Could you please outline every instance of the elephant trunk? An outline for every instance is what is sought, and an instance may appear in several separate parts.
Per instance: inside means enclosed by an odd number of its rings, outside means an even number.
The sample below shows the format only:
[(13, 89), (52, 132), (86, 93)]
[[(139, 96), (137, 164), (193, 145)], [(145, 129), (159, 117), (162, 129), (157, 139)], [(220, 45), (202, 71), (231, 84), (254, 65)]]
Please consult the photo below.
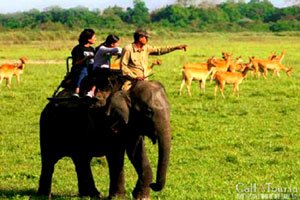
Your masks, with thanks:
[[(169, 116), (168, 115), (165, 119), (158, 122), (156, 122), (156, 128), (158, 136), (158, 154), (159, 152), (158, 163), (157, 168), (156, 183), (149, 184), (153, 191), (161, 191), (163, 188), (165, 184), (166, 180), (166, 175), (169, 162), (170, 151), (171, 145), (171, 131), (170, 127)], [(166, 115), (166, 113), (163, 114)]]

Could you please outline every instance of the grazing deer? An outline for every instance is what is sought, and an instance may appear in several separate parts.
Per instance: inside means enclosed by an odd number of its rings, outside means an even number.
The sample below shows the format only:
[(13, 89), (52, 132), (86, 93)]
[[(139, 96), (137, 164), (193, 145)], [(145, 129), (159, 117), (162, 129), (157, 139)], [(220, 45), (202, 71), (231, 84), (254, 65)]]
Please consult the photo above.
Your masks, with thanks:
[(277, 60), (276, 59), (270, 60), (258, 60), (252, 57), (249, 57), (249, 59), (255, 70), (257, 70), (257, 67), (261, 72), (262, 70), (262, 77), (263, 75), (264, 79), (267, 79), (267, 74), (268, 70), (273, 70), (273, 77), (275, 74), (279, 77), (280, 76), (279, 71), (282, 70), (286, 72), (287, 76), (289, 76), (291, 75), (292, 67), (290, 68), (286, 68), (282, 63), (281, 65), (282, 57)]
[(243, 71), (241, 72), (225, 72), (219, 71), (215, 73), (214, 78), (216, 82), (215, 90), (214, 91), (214, 95), (216, 96), (218, 88), (220, 88), (220, 91), (223, 98), (225, 98), (224, 93), (223, 95), (225, 84), (233, 84), (233, 93), (236, 93), (238, 97), (239, 95), (239, 84), (241, 84), (244, 79), (245, 78), (248, 71), (251, 70), (251, 67), (247, 64)]
[(9, 89), (10, 88), (12, 76), (16, 76), (17, 83), (20, 84), (20, 76), (23, 72), (24, 70), (25, 64), (27, 61), (28, 60), (27, 57), (21, 57), (20, 59), (21, 63), (13, 64), (2, 64), (0, 67), (0, 86), (2, 83), (3, 79), (6, 79), (6, 85)]
[(274, 77), (275, 73), (276, 73), (278, 77), (280, 76), (279, 73), (280, 70), (284, 70), (282, 71), (286, 72), (287, 76), (290, 76), (291, 75), (292, 67), (288, 68), (285, 67), (282, 63), (282, 61), (285, 55), (285, 51), (282, 51), (281, 54), (282, 55), (276, 56), (275, 52), (271, 58), (272, 61), (275, 61), (279, 63), (280, 64), (278, 64), (280, 68), (278, 70), (274, 70), (273, 75)]
[(286, 72), (289, 77), (291, 72), (292, 68), (288, 69), (283, 65), (282, 66), (282, 61), (285, 55), (285, 51), (282, 51), (281, 55), (277, 57), (275, 53), (273, 53), (267, 58), (269, 59), (257, 59), (253, 56), (251, 57), (251, 61), (253, 66), (256, 77), (259, 77), (259, 73), (262, 72), (262, 75), (266, 80), (267, 70), (273, 70), (273, 75), (277, 74), (278, 77), (279, 75), (279, 73), (280, 69), (281, 69)]
[(276, 75), (275, 74), (279, 77), (280, 77), (280, 73), (279, 75), (280, 70), (282, 70), (286, 72), (287, 76), (289, 76), (291, 75), (292, 67), (288, 68), (287, 68), (282, 64), (276, 61), (269, 62), (263, 61), (258, 62), (258, 64), (259, 68), (262, 70), (262, 74), (265, 79), (267, 79), (267, 74), (268, 70), (273, 70), (273, 72), (272, 76)]

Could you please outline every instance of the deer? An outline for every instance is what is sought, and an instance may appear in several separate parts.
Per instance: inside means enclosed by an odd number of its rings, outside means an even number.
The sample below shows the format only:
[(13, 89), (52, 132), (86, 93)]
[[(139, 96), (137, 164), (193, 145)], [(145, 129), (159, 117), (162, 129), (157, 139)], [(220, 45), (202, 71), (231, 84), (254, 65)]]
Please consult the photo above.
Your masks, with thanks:
[(201, 91), (202, 89), (205, 93), (205, 86), (206, 80), (210, 74), (214, 71), (215, 66), (211, 66), (208, 68), (189, 67), (184, 66), (182, 69), (182, 81), (180, 87), (179, 93), (180, 95), (182, 94), (182, 90), (185, 84), (186, 84), (187, 89), (188, 91), (188, 95), (191, 96), (191, 84), (193, 80), (195, 80), (199, 81), (199, 86)]
[(198, 63), (188, 63), (184, 64), (183, 68), (187, 69), (188, 68), (193, 68), (204, 69), (208, 69), (208, 65), (207, 62), (200, 62)]
[(280, 58), (275, 59), (271, 60), (258, 60), (252, 57), (249, 57), (250, 62), (251, 62), (255, 69), (256, 71), (258, 67), (258, 70), (262, 71), (262, 75), (264, 79), (267, 79), (267, 74), (268, 70), (273, 70), (273, 76), (276, 74), (279, 78), (280, 76), (279, 71), (282, 70), (286, 72), (287, 76), (289, 76), (291, 75), (292, 67), (288, 68), (286, 68), (282, 63), (281, 65), (282, 57)]
[(253, 65), (255, 75), (258, 77), (259, 76), (259, 72), (262, 71), (262, 75), (264, 79), (267, 79), (266, 74), (267, 76), (267, 70), (273, 70), (273, 77), (276, 73), (278, 77), (279, 76), (279, 72), (281, 69), (286, 72), (289, 77), (292, 69), (292, 68), (287, 69), (283, 64), (282, 66), (282, 61), (285, 55), (285, 51), (282, 51), (280, 56), (276, 56), (276, 55), (277, 54), (273, 53), (267, 58), (269, 59), (257, 59), (253, 56), (251, 57), (251, 61)]
[(243, 61), (241, 57), (242, 56), (240, 56), (236, 58), (236, 60), (231, 61), (231, 63), (229, 65), (228, 71), (233, 72), (238, 71), (242, 72), (245, 67), (244, 63), (243, 65)]
[(276, 75), (275, 74), (279, 77), (280, 77), (280, 73), (279, 75), (280, 70), (282, 70), (286, 72), (287, 76), (289, 76), (291, 75), (292, 67), (288, 68), (287, 68), (282, 64), (276, 61), (259, 61), (258, 64), (259, 68), (263, 71), (262, 74), (265, 79), (267, 79), (267, 74), (268, 70), (273, 70), (273, 72), (272, 76)]
[(184, 64), (183, 68), (195, 68), (202, 69), (206, 69), (210, 68), (208, 66), (211, 60), (213, 59), (215, 64), (220, 64), (224, 63), (224, 60), (231, 54), (222, 51), (222, 59), (218, 59), (213, 56), (214, 57), (209, 58), (206, 62), (202, 62), (188, 63)]
[(226, 59), (230, 54), (225, 52), (222, 52), (222, 59), (218, 59), (214, 56), (210, 58), (205, 62), (201, 62), (189, 63), (184, 64), (183, 68), (195, 68), (202, 69), (206, 69), (210, 68), (208, 66), (211, 60), (213, 59), (215, 64), (223, 64)]
[(209, 68), (213, 66), (215, 67), (211, 75), (211, 82), (216, 72), (221, 71), (219, 72), (224, 72), (228, 71), (229, 66), (230, 66), (232, 54), (226, 54), (226, 56), (224, 56), (224, 60), (220, 61), (218, 60), (214, 57), (213, 57), (209, 59), (208, 59), (207, 63)]
[(216, 97), (218, 88), (220, 88), (220, 91), (223, 98), (225, 99), (224, 92), (225, 83), (226, 84), (233, 84), (233, 93), (236, 93), (239, 98), (239, 86), (245, 78), (248, 71), (251, 70), (252, 70), (251, 65), (247, 64), (246, 65), (243, 71), (241, 72), (231, 72), (225, 71), (227, 72), (221, 71), (219, 71), (215, 73), (214, 78), (216, 83), (214, 93), (214, 97), (215, 95)]
[(279, 63), (279, 65), (280, 69), (275, 71), (274, 69), (273, 75), (274, 77), (275, 73), (276, 73), (278, 77), (280, 76), (279, 71), (282, 70), (285, 72), (286, 72), (287, 76), (290, 76), (291, 75), (292, 67), (288, 68), (285, 67), (282, 63), (282, 61), (285, 55), (285, 51), (283, 51), (282, 50), (281, 55), (277, 56), (276, 55), (274, 52), (273, 55), (271, 58), (272, 61), (275, 61)]
[(154, 66), (157, 65), (161, 65), (162, 64), (162, 60), (157, 59), (157, 60), (152, 61), (151, 65), (150, 65), (146, 68), (144, 72), (144, 76), (146, 77), (145, 80), (147, 80), (150, 75), (151, 77), (152, 73), (151, 74), (152, 71)]
[(2, 64), (0, 67), (0, 85), (1, 85), (3, 80), (6, 79), (6, 85), (9, 89), (11, 85), (12, 76), (16, 76), (17, 84), (20, 84), (20, 76), (23, 72), (25, 67), (25, 63), (29, 60), (28, 59), (27, 57), (22, 57), (18, 60), (22, 61), (20, 63), (12, 64)]
[(276, 56), (276, 55), (277, 54), (273, 53), (267, 58), (272, 61), (276, 61), (280, 63), (282, 63), (282, 61), (285, 55), (285, 51), (282, 51), (280, 56)]

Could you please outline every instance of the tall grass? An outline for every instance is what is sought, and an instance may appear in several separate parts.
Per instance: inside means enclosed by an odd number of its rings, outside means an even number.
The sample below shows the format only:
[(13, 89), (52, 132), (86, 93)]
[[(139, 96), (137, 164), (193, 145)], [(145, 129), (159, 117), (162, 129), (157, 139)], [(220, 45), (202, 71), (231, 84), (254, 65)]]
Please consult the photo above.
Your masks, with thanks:
[[(152, 199), (196, 200), (201, 199), (237, 199), (239, 194), (236, 189), (237, 184), (244, 184), (243, 190), (255, 182), (258, 191), (242, 193), (248, 195), (264, 193), (273, 194), (282, 194), (276, 190), (266, 191), (268, 184), (273, 188), (284, 188), (293, 187), (293, 191), (299, 198), (300, 176), (300, 104), (299, 85), (300, 74), (298, 69), (300, 64), (300, 37), (288, 34), (283, 36), (242, 33), (236, 34), (221, 34), (203, 33), (182, 35), (181, 40), (176, 37), (160, 39), (157, 35), (149, 39), (151, 44), (162, 45), (188, 44), (188, 52), (178, 51), (160, 57), (163, 61), (162, 65), (154, 68), (155, 75), (150, 78), (159, 80), (165, 85), (171, 107), (171, 121), (173, 134), (171, 158), (166, 188), (160, 193), (151, 192)], [(77, 43), (75, 37), (71, 40), (31, 41), (22, 44), (13, 42), (0, 51), (0, 60), (13, 60), (26, 54), (30, 60), (21, 79), (21, 85), (17, 85), (14, 80), (11, 90), (2, 85), (0, 89), (0, 142), (1, 146), (0, 157), (0, 199), (21, 199), (36, 198), (34, 194), (37, 188), (40, 171), (39, 130), (39, 114), (47, 102), (46, 97), (50, 96), (65, 74), (64, 60), (69, 54), (71, 47)], [(249, 75), (240, 86), (240, 98), (232, 95), (232, 86), (226, 85), (225, 90), (226, 99), (213, 96), (214, 83), (207, 82), (206, 93), (200, 93), (198, 83), (192, 83), (192, 97), (188, 97), (185, 89), (182, 96), (178, 95), (181, 78), (181, 65), (186, 62), (204, 61), (211, 56), (220, 56), (222, 50), (232, 52), (236, 57), (241, 55), (247, 63), (249, 55), (265, 59), (271, 52), (287, 51), (283, 63), (294, 68), (291, 78), (281, 72), (281, 78), (268, 76), (267, 80), (253, 78)], [(69, 158), (65, 158), (56, 165), (52, 189), (55, 199), (77, 199), (77, 182), (74, 167)], [(108, 196), (108, 168), (105, 160), (101, 158), (93, 158), (92, 167), (97, 187), (104, 196)], [(137, 178), (133, 168), (126, 157), (126, 189), (129, 200)], [(147, 140), (149, 158), (155, 172), (157, 159), (157, 147)], [(57, 64), (33, 64), (38, 60), (56, 60), (62, 62)], [(131, 41), (131, 37), (122, 38), (122, 46)], [(0, 41), (1, 45), (6, 41)]]

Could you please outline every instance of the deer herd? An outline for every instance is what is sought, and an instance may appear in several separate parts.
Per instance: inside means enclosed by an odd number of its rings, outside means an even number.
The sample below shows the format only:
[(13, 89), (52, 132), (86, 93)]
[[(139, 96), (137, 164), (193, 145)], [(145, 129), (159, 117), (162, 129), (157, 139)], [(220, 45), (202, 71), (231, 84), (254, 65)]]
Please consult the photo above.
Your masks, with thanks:
[(233, 93), (239, 96), (239, 86), (245, 78), (249, 70), (253, 71), (251, 72), (252, 76), (259, 77), (260, 75), (266, 80), (268, 71), (273, 71), (273, 76), (275, 75), (280, 76), (279, 72), (282, 70), (290, 77), (292, 68), (288, 68), (283, 65), (282, 61), (285, 55), (285, 51), (282, 51), (281, 55), (277, 56), (274, 52), (266, 59), (258, 59), (253, 56), (249, 58), (249, 63), (243, 63), (243, 60), (239, 57), (235, 59), (232, 59), (232, 54), (226, 52), (222, 52), (222, 59), (218, 59), (214, 56), (210, 58), (205, 62), (195, 63), (186, 63), (182, 68), (182, 81), (180, 87), (179, 93), (181, 96), (184, 85), (186, 85), (188, 91), (188, 95), (191, 96), (191, 85), (192, 81), (199, 81), (200, 87), (205, 92), (205, 83), (208, 78), (215, 81), (215, 85), (214, 94), (216, 96), (218, 89), (219, 89), (224, 99), (224, 90), (225, 84), (233, 84)]
[[(282, 64), (283, 59), (285, 55), (285, 51), (282, 51), (280, 55), (273, 53), (266, 59), (258, 59), (253, 56), (249, 58), (249, 63), (244, 63), (241, 56), (233, 59), (231, 54), (227, 52), (222, 52), (222, 59), (215, 58), (215, 56), (208, 58), (206, 62), (190, 63), (184, 64), (182, 68), (182, 79), (179, 91), (180, 96), (185, 84), (187, 88), (188, 95), (191, 96), (191, 87), (192, 81), (199, 81), (200, 90), (205, 91), (206, 80), (215, 81), (214, 95), (217, 95), (218, 90), (220, 90), (222, 97), (225, 98), (224, 93), (224, 88), (226, 84), (233, 84), (233, 93), (239, 96), (239, 86), (246, 77), (248, 71), (250, 70), (252, 76), (257, 77), (261, 76), (266, 80), (268, 71), (272, 71), (274, 75), (280, 76), (280, 70), (284, 71), (289, 76), (291, 75), (292, 67), (288, 68)], [(20, 59), (20, 63), (12, 64), (2, 64), (0, 67), (0, 85), (5, 78), (7, 87), (10, 87), (12, 77), (16, 75), (17, 83), (20, 83), (20, 76), (23, 72), (27, 58), (22, 56)], [(152, 75), (152, 70), (155, 65), (161, 65), (162, 61), (160, 60), (154, 60), (150, 66), (144, 72), (146, 79)]]

